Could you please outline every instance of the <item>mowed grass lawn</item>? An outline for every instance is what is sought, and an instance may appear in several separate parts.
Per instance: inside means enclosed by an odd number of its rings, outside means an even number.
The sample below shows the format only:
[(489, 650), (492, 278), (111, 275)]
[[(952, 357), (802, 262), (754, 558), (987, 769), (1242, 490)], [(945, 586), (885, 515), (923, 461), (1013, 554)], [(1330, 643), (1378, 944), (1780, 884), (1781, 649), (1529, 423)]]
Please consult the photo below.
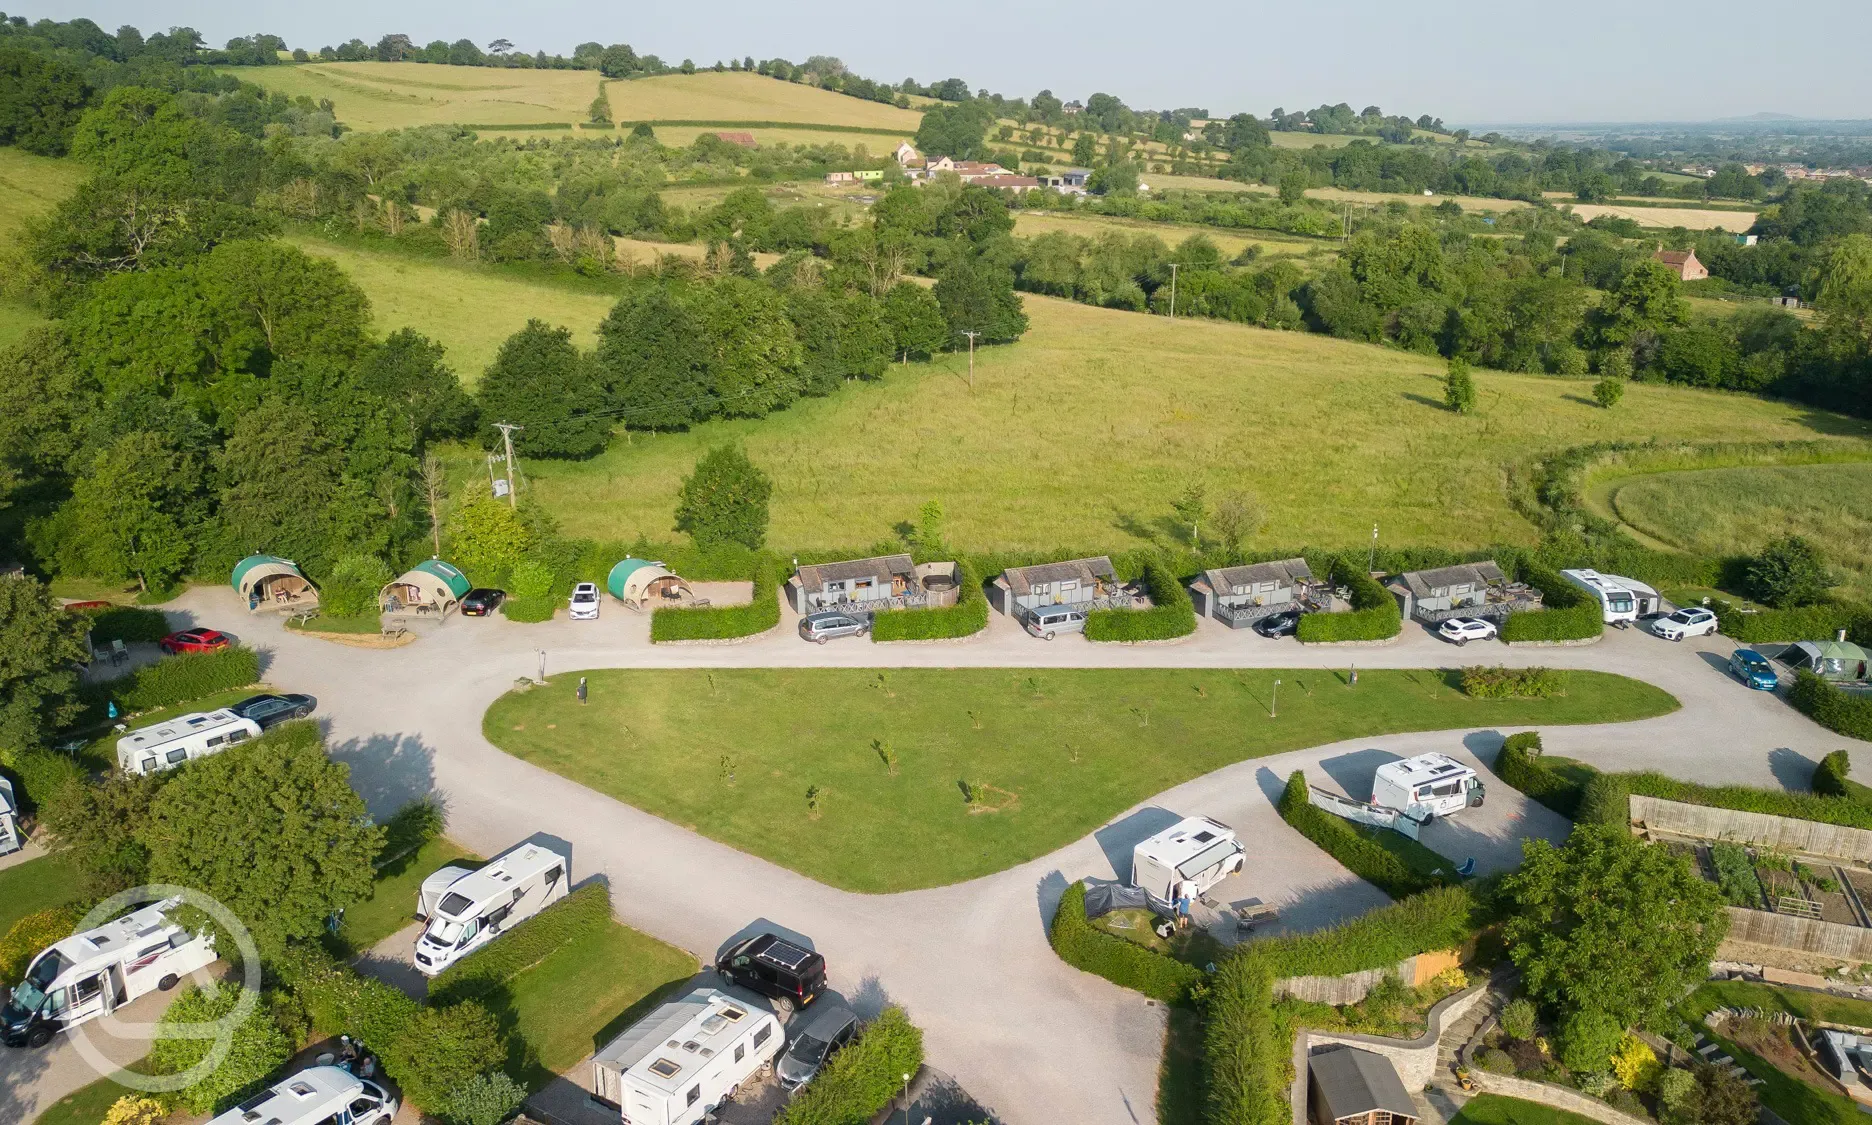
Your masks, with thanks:
[[(1700, 1022), (1703, 1016), (1720, 1005), (1759, 1008), (1766, 1012), (1785, 1011), (1806, 1019), (1863, 1026), (1872, 1015), (1872, 1003), (1741, 982), (1711, 982), (1699, 987), (1678, 1006), (1689, 1020)], [(1787, 1074), (1767, 1060), (1736, 1045), (1732, 1039), (1712, 1032), (1711, 1037), (1749, 1073), (1765, 1082), (1756, 1090), (1764, 1105), (1786, 1121), (1803, 1125), (1847, 1125), (1865, 1120), (1853, 1099)]]
[(444, 836), (429, 841), (416, 850), (394, 860), (377, 871), (371, 897), (347, 908), (340, 928), (335, 937), (336, 953), (349, 957), (365, 951), (414, 922), (418, 893), (422, 881), (437, 870), (451, 864), (471, 868), (479, 867), (483, 860)]
[(0, 935), (4, 935), (16, 923), (28, 914), (67, 904), (76, 900), (79, 892), (79, 877), (74, 867), (60, 855), (46, 855), (0, 870)]
[[(484, 718), (485, 733), (495, 744), (520, 757), (676, 823), (834, 886), (879, 893), (949, 884), (1008, 868), (1075, 840), (1142, 799), (1232, 762), (1353, 737), (1446, 728), (1626, 721), (1675, 710), (1675, 698), (1644, 683), (1605, 674), (1572, 672), (1565, 697), (1484, 703), (1460, 695), (1442, 671), (1364, 671), (1354, 689), (1329, 670), (698, 670), (591, 670), (588, 704), (576, 702), (576, 676), (501, 697)], [(1282, 678), (1277, 719), (1267, 713), (1274, 678)], [(816, 819), (807, 794), (817, 788)]]
[(1491, 1094), (1482, 1094), (1469, 1101), (1451, 1121), (1450, 1125), (1593, 1125), (1592, 1119), (1538, 1103)]
[(1860, 599), (1872, 599), (1872, 462), (1856, 463), (1735, 467), (1662, 473), (1617, 482), (1607, 497), (1620, 518), (1650, 537), (1682, 549), (1705, 554), (1745, 554), (1754, 552), (1773, 539), (1793, 533), (1817, 543), (1842, 580), (1841, 592)]

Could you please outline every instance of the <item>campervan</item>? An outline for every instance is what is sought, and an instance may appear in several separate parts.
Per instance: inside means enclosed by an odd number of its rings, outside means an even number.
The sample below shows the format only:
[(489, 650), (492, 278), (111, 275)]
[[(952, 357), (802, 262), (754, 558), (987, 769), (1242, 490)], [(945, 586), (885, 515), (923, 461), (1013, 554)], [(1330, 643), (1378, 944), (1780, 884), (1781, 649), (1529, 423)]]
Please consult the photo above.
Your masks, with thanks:
[(251, 1097), (209, 1121), (209, 1125), (388, 1125), (396, 1114), (399, 1102), (382, 1087), (337, 1066), (326, 1065), (309, 1068)]
[(417, 970), (427, 976), (436, 976), (450, 965), (569, 894), (569, 861), (562, 855), (538, 844), (523, 844), (475, 871), (447, 867), (425, 880), (418, 895), (418, 918), (427, 924), (412, 953)]
[(187, 714), (131, 732), (117, 741), (118, 768), (127, 773), (146, 775), (177, 767), (190, 760), (209, 756), (260, 734), (259, 724), (226, 709), (211, 712)]
[(596, 1053), (592, 1061), (592, 1101), (619, 1116), (624, 1125), (695, 1125), (732, 1096), (734, 1092), (777, 1056), (787, 1037), (777, 1018), (767, 1007), (735, 993), (704, 987), (655, 1010)]
[(18, 824), (18, 806), (11, 783), (5, 777), (0, 777), (0, 857), (21, 849), (23, 843)]
[(1432, 753), (1387, 763), (1378, 767), (1374, 777), (1372, 803), (1403, 812), (1419, 821), (1426, 821), (1436, 816), (1448, 816), (1465, 808), (1482, 806), (1485, 795), (1484, 785), (1475, 771), (1444, 754)]
[(179, 896), (153, 904), (91, 930), (72, 935), (41, 952), (28, 966), (24, 978), (0, 1013), (0, 1040), (11, 1046), (43, 1046), (53, 1035), (108, 1013), (154, 990), (168, 991), (184, 976), (207, 966), (217, 958), (210, 935), (196, 935), (168, 917), (181, 902)]
[(1618, 624), (1635, 620), (1644, 615), (1658, 612), (1662, 603), (1657, 591), (1648, 585), (1626, 577), (1604, 574), (1591, 569), (1567, 569), (1560, 572), (1565, 579), (1598, 601), (1601, 607), (1603, 620), (1606, 624)]
[(1130, 882), (1144, 891), (1154, 907), (1164, 910), (1173, 909), (1178, 898), (1196, 898), (1229, 876), (1242, 870), (1245, 864), (1244, 850), (1232, 828), (1209, 818), (1193, 816), (1135, 845)]

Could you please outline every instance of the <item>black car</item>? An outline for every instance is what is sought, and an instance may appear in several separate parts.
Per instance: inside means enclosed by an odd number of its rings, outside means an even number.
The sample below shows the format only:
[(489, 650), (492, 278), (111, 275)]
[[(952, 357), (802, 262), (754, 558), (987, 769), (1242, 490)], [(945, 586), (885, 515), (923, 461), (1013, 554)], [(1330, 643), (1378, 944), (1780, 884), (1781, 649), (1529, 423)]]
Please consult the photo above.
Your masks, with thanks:
[(719, 959), (716, 970), (726, 985), (736, 985), (772, 999), (783, 1015), (808, 1004), (824, 990), (826, 981), (825, 962), (821, 955), (773, 934), (763, 934), (737, 944)]
[(503, 590), (491, 588), (476, 588), (469, 591), (460, 604), (460, 613), (464, 616), (484, 616), (492, 614), (504, 601), (507, 595)]
[(263, 730), (278, 723), (309, 716), (316, 709), (316, 699), (308, 695), (295, 693), (283, 695), (265, 694), (252, 696), (228, 708), (239, 716), (253, 721)]
[(1268, 638), (1279, 638), (1295, 634), (1302, 615), (1299, 611), (1288, 611), (1262, 618), (1254, 622), (1251, 626), (1256, 633)]

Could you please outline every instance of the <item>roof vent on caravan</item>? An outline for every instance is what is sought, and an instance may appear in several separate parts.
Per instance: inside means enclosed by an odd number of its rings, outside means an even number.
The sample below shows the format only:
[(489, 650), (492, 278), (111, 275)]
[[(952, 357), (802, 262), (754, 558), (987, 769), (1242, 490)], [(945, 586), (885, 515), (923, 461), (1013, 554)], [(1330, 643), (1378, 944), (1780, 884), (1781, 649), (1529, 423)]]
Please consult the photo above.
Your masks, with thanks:
[(664, 1078), (670, 1078), (681, 1072), (682, 1067), (677, 1063), (668, 1059), (659, 1058), (648, 1067), (652, 1073)]

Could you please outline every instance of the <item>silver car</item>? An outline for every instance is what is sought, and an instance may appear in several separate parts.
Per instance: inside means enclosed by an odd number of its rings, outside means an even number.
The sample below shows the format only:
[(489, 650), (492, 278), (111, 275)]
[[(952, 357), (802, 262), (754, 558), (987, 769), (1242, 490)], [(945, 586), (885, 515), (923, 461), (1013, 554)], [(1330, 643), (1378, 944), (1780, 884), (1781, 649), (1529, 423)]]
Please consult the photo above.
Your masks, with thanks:
[(821, 1070), (828, 1059), (851, 1041), (857, 1030), (857, 1017), (845, 1007), (823, 1005), (811, 1011), (800, 1029), (791, 1033), (786, 1051), (775, 1063), (775, 1073), (783, 1088), (791, 1092), (805, 1085)]
[(820, 611), (802, 617), (799, 624), (799, 632), (802, 639), (823, 644), (832, 638), (863, 634), (869, 630), (869, 621), (862, 616), (836, 611)]

